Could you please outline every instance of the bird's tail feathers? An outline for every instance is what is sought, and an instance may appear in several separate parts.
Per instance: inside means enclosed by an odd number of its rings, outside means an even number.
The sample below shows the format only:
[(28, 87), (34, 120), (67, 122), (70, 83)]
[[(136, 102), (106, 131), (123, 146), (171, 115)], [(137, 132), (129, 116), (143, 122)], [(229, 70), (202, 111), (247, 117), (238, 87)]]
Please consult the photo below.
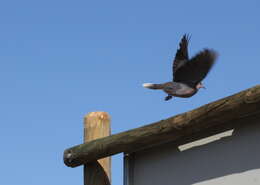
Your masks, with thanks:
[(145, 83), (144, 82), (143, 87), (151, 89), (163, 89), (163, 85), (161, 84)]

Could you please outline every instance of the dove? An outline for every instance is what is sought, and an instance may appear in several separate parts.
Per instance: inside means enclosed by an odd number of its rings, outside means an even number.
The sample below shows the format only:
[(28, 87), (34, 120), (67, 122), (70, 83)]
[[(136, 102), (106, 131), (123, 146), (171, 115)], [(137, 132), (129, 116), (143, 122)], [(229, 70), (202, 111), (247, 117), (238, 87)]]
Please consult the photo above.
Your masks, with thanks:
[(218, 56), (217, 52), (212, 49), (205, 49), (201, 51), (193, 57), (189, 59), (188, 49), (188, 45), (190, 40), (190, 36), (185, 33), (182, 38), (175, 56), (172, 67), (173, 76), (172, 81), (164, 83), (157, 84), (153, 83), (143, 83), (143, 87), (150, 89), (156, 90), (160, 90), (164, 91), (167, 95), (164, 100), (167, 101), (175, 97), (188, 98), (196, 94), (200, 88), (205, 88), (201, 82), (207, 75), (213, 66)]

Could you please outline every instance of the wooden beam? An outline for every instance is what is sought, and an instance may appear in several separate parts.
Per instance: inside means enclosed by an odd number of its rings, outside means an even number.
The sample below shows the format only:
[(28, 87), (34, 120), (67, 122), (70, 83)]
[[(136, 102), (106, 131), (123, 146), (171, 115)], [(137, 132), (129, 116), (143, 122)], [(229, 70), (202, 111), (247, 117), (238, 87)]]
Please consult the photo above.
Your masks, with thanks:
[(64, 151), (64, 163), (70, 167), (75, 167), (91, 161), (122, 152), (131, 152), (163, 143), (174, 141), (216, 126), (223, 127), (229, 123), (236, 124), (237, 120), (248, 117), (253, 117), (260, 114), (260, 84), (254, 87), (225, 98), (205, 105), (196, 109), (149, 125), (99, 139), (75, 146)]
[[(93, 140), (107, 136), (109, 136), (111, 132), (110, 129), (110, 119), (109, 115), (105, 112), (92, 112), (85, 116), (84, 121), (84, 141), (85, 143), (90, 142)], [(110, 157), (106, 157), (97, 161), (96, 160), (91, 162), (86, 163), (84, 166), (84, 185), (110, 185), (111, 177), (111, 159)]]

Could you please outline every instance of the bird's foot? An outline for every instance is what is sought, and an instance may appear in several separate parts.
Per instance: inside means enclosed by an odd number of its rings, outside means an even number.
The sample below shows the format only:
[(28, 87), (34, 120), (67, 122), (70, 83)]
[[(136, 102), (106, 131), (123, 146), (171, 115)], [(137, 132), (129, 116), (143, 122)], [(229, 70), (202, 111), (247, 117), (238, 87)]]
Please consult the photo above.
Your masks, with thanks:
[(172, 97), (173, 96), (169, 95), (165, 97), (165, 101), (169, 101), (168, 100), (172, 99)]

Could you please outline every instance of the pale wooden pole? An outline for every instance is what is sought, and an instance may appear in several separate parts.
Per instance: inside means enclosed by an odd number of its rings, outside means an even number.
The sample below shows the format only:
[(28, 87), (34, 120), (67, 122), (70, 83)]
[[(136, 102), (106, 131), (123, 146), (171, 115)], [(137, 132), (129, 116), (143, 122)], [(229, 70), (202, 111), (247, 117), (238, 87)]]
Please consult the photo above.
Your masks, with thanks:
[[(110, 116), (105, 112), (91, 112), (84, 117), (84, 143), (100, 138), (108, 136), (111, 134), (110, 123)], [(84, 165), (84, 185), (110, 185), (111, 179), (111, 157), (107, 157), (97, 161), (91, 162)]]

